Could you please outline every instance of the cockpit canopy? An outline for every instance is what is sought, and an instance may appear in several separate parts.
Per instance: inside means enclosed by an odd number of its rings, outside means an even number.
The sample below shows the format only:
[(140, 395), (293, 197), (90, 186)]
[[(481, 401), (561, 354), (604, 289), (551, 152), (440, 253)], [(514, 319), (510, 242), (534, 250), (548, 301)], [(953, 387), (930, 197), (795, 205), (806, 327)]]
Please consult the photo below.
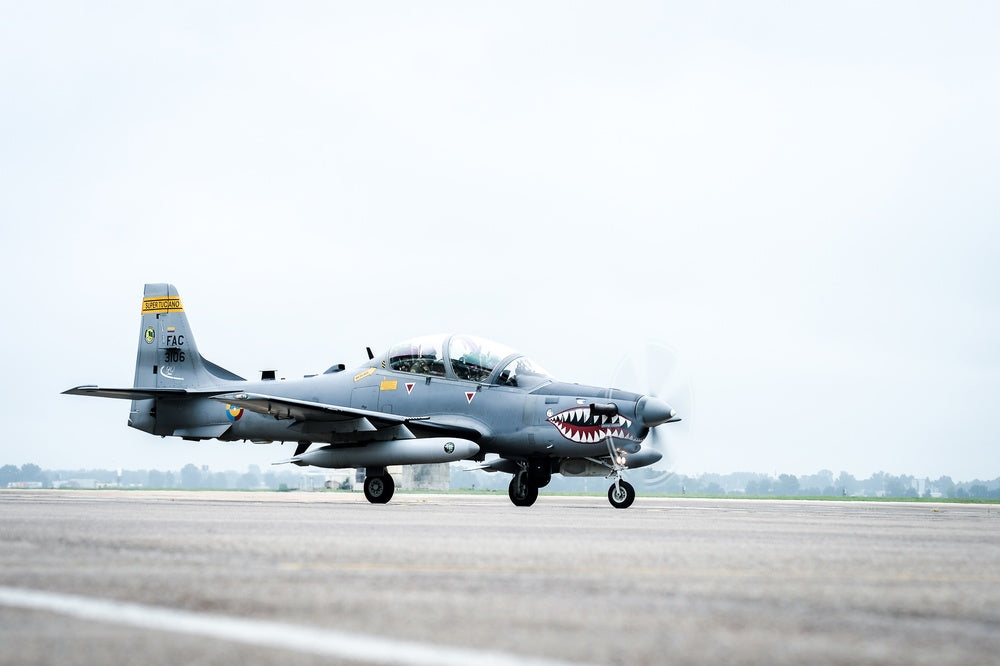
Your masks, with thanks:
[(393, 345), (385, 356), (386, 368), (396, 371), (508, 386), (530, 388), (552, 379), (549, 373), (531, 359), (516, 352), (507, 346), (475, 336), (457, 334), (453, 335), (428, 335)]

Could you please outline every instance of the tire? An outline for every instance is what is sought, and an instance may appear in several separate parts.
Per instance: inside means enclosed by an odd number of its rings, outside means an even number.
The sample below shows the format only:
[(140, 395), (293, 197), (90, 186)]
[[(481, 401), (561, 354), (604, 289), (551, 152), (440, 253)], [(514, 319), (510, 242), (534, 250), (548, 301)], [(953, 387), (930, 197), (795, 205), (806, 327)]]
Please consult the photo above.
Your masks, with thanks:
[(364, 484), (364, 493), (366, 498), (370, 503), (377, 504), (385, 504), (390, 500), (394, 492), (394, 481), (390, 474), (386, 474), (381, 476), (366, 477)]
[(512, 502), (516, 506), (527, 507), (533, 505), (537, 499), (538, 495), (538, 488), (529, 483), (526, 474), (522, 472), (513, 476), (508, 489), (509, 496)]
[(624, 480), (620, 480), (617, 484), (610, 486), (608, 493), (608, 498), (613, 507), (623, 509), (630, 507), (635, 500), (636, 494), (633, 486)]

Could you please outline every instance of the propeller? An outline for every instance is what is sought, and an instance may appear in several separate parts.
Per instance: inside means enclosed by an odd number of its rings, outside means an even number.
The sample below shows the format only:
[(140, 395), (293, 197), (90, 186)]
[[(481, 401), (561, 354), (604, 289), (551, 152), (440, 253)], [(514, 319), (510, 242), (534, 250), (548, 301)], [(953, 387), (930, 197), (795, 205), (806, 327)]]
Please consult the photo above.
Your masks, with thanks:
[(642, 470), (647, 470), (645, 484), (653, 488), (665, 486), (674, 472), (677, 450), (684, 448), (677, 446), (690, 440), (694, 417), (694, 394), (692, 377), (675, 350), (664, 343), (651, 341), (632, 346), (619, 363), (613, 375), (611, 384), (613, 388), (641, 393), (643, 396), (636, 405), (636, 420), (651, 429), (643, 445), (661, 454), (661, 460)]

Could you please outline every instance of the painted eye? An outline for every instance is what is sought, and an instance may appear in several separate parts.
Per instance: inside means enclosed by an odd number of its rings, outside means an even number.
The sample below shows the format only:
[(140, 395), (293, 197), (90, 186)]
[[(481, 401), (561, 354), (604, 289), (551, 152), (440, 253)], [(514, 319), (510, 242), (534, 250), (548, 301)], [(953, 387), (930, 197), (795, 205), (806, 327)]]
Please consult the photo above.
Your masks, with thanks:
[(551, 418), (553, 414), (554, 413), (552, 409), (548, 409), (546, 413), (546, 417), (549, 418)]

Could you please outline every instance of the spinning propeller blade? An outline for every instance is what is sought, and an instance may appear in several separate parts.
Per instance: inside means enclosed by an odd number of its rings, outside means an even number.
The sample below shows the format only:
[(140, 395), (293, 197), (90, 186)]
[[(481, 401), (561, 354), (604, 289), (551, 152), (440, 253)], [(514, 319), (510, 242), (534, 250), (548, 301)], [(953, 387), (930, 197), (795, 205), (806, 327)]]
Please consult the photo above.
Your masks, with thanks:
[(694, 395), (692, 378), (673, 348), (658, 342), (649, 342), (633, 347), (622, 359), (613, 376), (611, 386), (616, 389), (641, 392), (644, 396), (637, 405), (637, 419), (650, 429), (643, 446), (647, 446), (662, 454), (660, 461), (644, 469), (648, 471), (645, 483), (652, 487), (665, 485), (672, 475), (676, 461), (675, 448), (678, 444), (685, 443), (690, 439), (694, 414)]

